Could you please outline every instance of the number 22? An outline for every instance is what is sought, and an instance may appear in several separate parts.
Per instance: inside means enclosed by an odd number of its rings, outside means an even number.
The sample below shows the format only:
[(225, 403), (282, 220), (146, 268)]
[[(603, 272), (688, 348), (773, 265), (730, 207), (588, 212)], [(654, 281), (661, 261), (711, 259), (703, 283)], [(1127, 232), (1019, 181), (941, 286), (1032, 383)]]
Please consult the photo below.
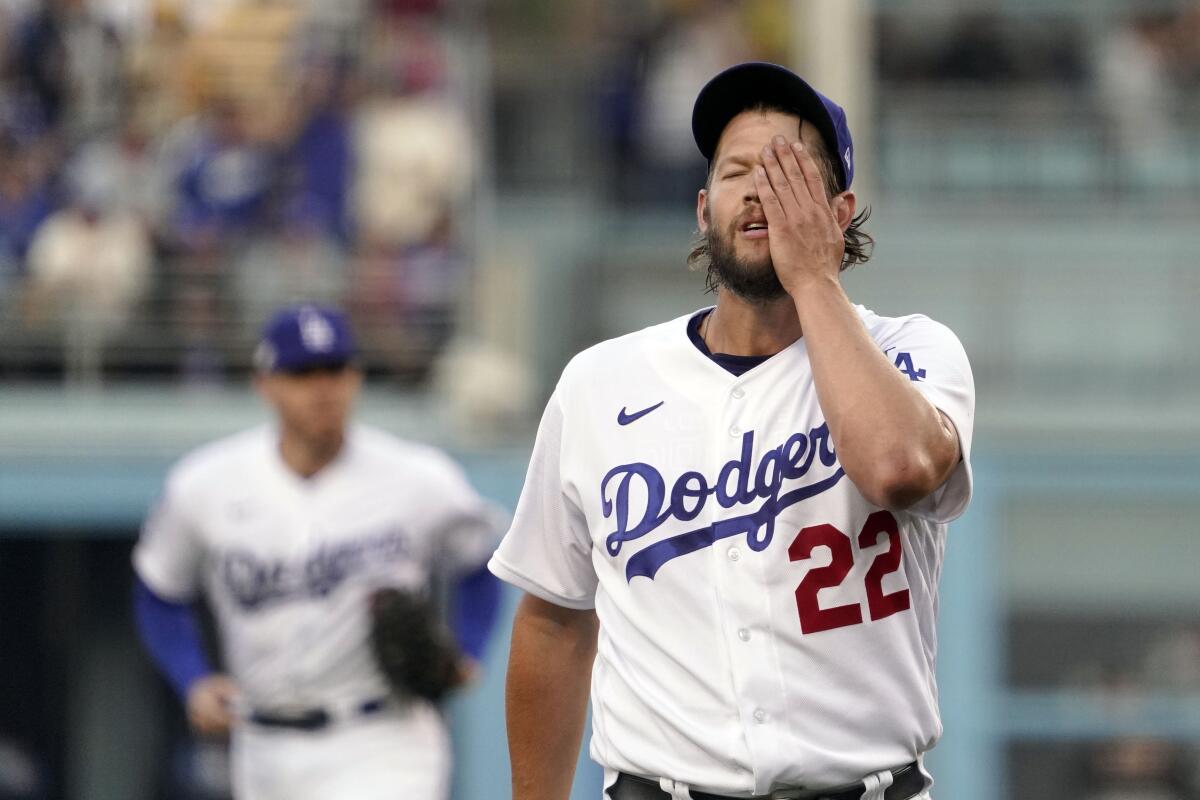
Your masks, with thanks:
[[(809, 634), (863, 623), (861, 604), (855, 603), (821, 609), (817, 596), (820, 589), (839, 586), (853, 567), (854, 557), (850, 537), (829, 523), (803, 528), (789, 547), (788, 552), (791, 562), (808, 559), (816, 547), (825, 546), (830, 550), (831, 559), (828, 565), (811, 569), (794, 592), (803, 633)], [(909, 608), (911, 603), (908, 589), (885, 594), (882, 587), (883, 578), (899, 569), (902, 556), (902, 544), (897, 521), (889, 511), (883, 510), (870, 514), (858, 536), (858, 547), (867, 548), (876, 545), (881, 534), (888, 534), (889, 548), (877, 556), (866, 574), (864, 583), (871, 620), (876, 621)]]

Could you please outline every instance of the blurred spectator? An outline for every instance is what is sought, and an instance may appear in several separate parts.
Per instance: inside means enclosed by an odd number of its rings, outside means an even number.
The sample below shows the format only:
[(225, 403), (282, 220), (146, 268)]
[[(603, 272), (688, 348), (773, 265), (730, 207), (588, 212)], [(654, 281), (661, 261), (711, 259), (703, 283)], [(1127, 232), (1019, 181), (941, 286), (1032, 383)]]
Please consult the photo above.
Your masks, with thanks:
[(435, 358), (450, 339), (456, 302), (465, 270), (461, 255), (450, 245), (447, 230), (442, 238), (430, 237), (425, 241), (398, 247), (386, 240), (366, 240), (355, 264), (349, 306), (359, 328), (365, 349), (378, 350), (386, 360), (385, 368), (408, 379), (420, 381), (426, 378)]
[(20, 26), (16, 35), (14, 56), (19, 79), (35, 101), (34, 107), (47, 128), (64, 128), (71, 139), (78, 139), (113, 125), (118, 117), (121, 95), (121, 54), (120, 43), (113, 28), (90, 11), (85, 0), (46, 0)]
[(52, 210), (50, 190), (43, 165), (36, 149), (23, 151), (11, 137), (0, 134), (0, 295), (11, 282), (25, 273), (24, 260), (34, 233)]
[(87, 0), (57, 0), (61, 5), (64, 21), (68, 99), (68, 116), (64, 121), (71, 141), (80, 141), (97, 133), (112, 130), (120, 119), (123, 97), (123, 58), (122, 45), (112, 25), (90, 10)]
[(140, 219), (152, 230), (162, 222), (163, 200), (166, 190), (147, 132), (135, 118), (126, 119), (120, 130), (112, 137), (99, 137), (83, 146), (67, 165), (65, 172), (67, 180), (87, 197), (103, 197), (107, 211), (118, 211), (131, 214)]
[(892, 85), (909, 85), (921, 83), (950, 83), (965, 88), (1010, 90), (1020, 85), (1074, 85), (1087, 78), (1086, 58), (1082, 55), (1081, 30), (1077, 21), (1054, 15), (1030, 15), (968, 10), (943, 10), (914, 13), (881, 13), (877, 19), (879, 74), (881, 80)]
[(440, 11), (446, 5), (446, 0), (376, 0), (376, 4), (383, 12), (394, 16), (410, 14), (428, 14)]
[(347, 197), (353, 168), (353, 158), (348, 103), (346, 66), (330, 58), (316, 58), (306, 68), (299, 95), (299, 118), (295, 125), (297, 131), (286, 154), (287, 190), (307, 211), (309, 223), (317, 225), (323, 234), (345, 241), (350, 238), (348, 203)]
[(1103, 743), (1091, 748), (1085, 759), (1083, 800), (1196, 800), (1188, 785), (1188, 770), (1183, 750), (1171, 742), (1149, 738), (1125, 738)]
[(692, 199), (706, 179), (706, 164), (696, 153), (690, 126), (692, 101), (708, 77), (733, 64), (751, 59), (754, 53), (742, 23), (739, 4), (731, 0), (698, 0), (691, 8), (670, 21), (648, 54), (646, 80), (638, 112), (638, 131), (640, 170), (646, 181), (642, 194), (646, 199), (662, 201)]
[(1186, 694), (1200, 691), (1200, 626), (1193, 625), (1172, 631), (1160, 637), (1147, 649), (1144, 668), (1145, 682), (1149, 688)]
[(251, 336), (263, 325), (270, 314), (279, 308), (301, 301), (312, 301), (341, 306), (347, 282), (345, 260), (342, 251), (329, 236), (325, 208), (313, 196), (301, 196), (286, 207), (276, 236), (256, 238), (235, 264), (232, 275), (234, 286), (232, 294), (239, 308), (240, 323), (245, 334)]
[(1192, 1), (1181, 15), (1178, 27), (1178, 35), (1180, 66), (1180, 71), (1183, 83), (1193, 90), (1200, 88), (1200, 2)]
[(1146, 12), (1133, 17), (1106, 35), (1100, 44), (1096, 58), (1096, 84), (1099, 106), (1108, 121), (1127, 185), (1160, 184), (1173, 171), (1172, 153), (1177, 146), (1173, 110), (1177, 102), (1171, 71), (1172, 52), (1176, 31), (1176, 17), (1166, 12)]
[(397, 97), (367, 104), (358, 115), (356, 132), (358, 159), (354, 198), (355, 216), (360, 235), (392, 247), (404, 247), (425, 240), (446, 223), (456, 205), (469, 194), (474, 173), (474, 150), (466, 122), (451, 104), (432, 94), (422, 94)]
[(949, 36), (946, 45), (934, 67), (935, 74), (946, 80), (982, 83), (995, 83), (1012, 81), (1020, 72), (1015, 51), (1019, 45), (1005, 35), (1002, 19), (994, 13), (976, 12), (963, 15)]
[(12, 68), (11, 75), (16, 91), (23, 101), (22, 122), (26, 127), (41, 131), (57, 127), (63, 115), (68, 91), (66, 61), (66, 37), (61, 5), (52, 0), (41, 4), (27, 17), (15, 21), (10, 47)]
[(246, 120), (248, 109), (227, 98), (219, 98), (207, 113), (199, 118), (182, 122), (174, 133), (175, 139), (168, 150), (169, 170), (174, 179), (173, 235), (185, 249), (201, 249), (216, 241), (224, 241), (245, 233), (261, 222), (272, 180), (273, 154), (263, 143), (252, 140), (248, 134)]
[(296, 66), (295, 51), (303, 33), (303, 20), (299, 4), (290, 0), (257, 0), (253, 2), (229, 3), (207, 23), (194, 25), (188, 53), (188, 73), (194, 80), (195, 102), (203, 106), (220, 97), (220, 104), (254, 112), (244, 114), (239, 123), (246, 138), (260, 142), (277, 141), (283, 134), (290, 116), (289, 106), (295, 100), (300, 71)]
[(130, 42), (126, 50), (125, 75), (127, 83), (129, 122), (152, 138), (166, 134), (173, 124), (184, 115), (190, 101), (200, 90), (192, 83), (185, 58), (188, 36), (181, 10), (171, 0), (153, 0), (146, 31)]
[(148, 234), (140, 219), (132, 213), (111, 204), (109, 197), (88, 187), (77, 187), (72, 204), (48, 218), (37, 231), (29, 248), (27, 309), (31, 322), (55, 325), (98, 344), (125, 326), (136, 303), (148, 287), (152, 255)]

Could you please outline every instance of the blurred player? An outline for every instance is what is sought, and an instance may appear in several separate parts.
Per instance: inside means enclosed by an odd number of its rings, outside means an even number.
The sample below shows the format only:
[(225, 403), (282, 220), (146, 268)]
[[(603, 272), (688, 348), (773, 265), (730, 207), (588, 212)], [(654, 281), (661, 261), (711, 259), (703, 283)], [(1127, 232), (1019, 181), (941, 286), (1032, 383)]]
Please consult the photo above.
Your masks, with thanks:
[(507, 688), (509, 738), (516, 800), (568, 797), (590, 690), (593, 713), (591, 755), (605, 768), (606, 796), (618, 799), (761, 797), (896, 800), (927, 796), (930, 779), (920, 761), (941, 733), (934, 676), (937, 585), (947, 526), (969, 503), (974, 392), (969, 363), (953, 332), (922, 315), (886, 318), (848, 301), (839, 270), (866, 259), (868, 242), (852, 191), (853, 147), (842, 109), (781, 66), (748, 63), (723, 72), (702, 89), (693, 109), (693, 133), (711, 168), (695, 210), (703, 239), (692, 256), (706, 263), (717, 306), (595, 346), (570, 361), (546, 407), (514, 523), (489, 565), (496, 574), (527, 591), (515, 619)]
[[(470, 656), (478, 659), (495, 616), (499, 585), (483, 566), (495, 542), (495, 511), (471, 489), (460, 469), (442, 452), (347, 422), (361, 383), (348, 324), (338, 312), (309, 305), (282, 311), (267, 325), (256, 355), (256, 389), (275, 413), (275, 423), (226, 438), (189, 454), (170, 471), (160, 502), (147, 520), (132, 558), (136, 569), (135, 610), (140, 633), (155, 662), (184, 701), (191, 726), (204, 736), (232, 733), (233, 788), (238, 800), (349, 800), (439, 798), (448, 794), (450, 749), (442, 716), (431, 702), (391, 694), (370, 649), (369, 595), (384, 587), (425, 590), (437, 574), (455, 581), (455, 628), (465, 653), (462, 675), (471, 672)], [(217, 620), (227, 673), (214, 671), (202, 648), (191, 604), (203, 592)]]

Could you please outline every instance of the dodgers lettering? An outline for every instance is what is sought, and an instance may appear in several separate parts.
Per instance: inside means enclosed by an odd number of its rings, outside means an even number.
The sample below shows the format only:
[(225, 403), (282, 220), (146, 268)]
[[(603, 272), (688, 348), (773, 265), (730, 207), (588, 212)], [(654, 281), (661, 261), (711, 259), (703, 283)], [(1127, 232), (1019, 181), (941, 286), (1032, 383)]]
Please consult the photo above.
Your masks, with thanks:
[[(670, 491), (668, 504), (665, 479), (657, 468), (642, 461), (614, 467), (603, 477), (600, 488), (604, 518), (614, 517), (616, 529), (605, 538), (608, 555), (618, 557), (624, 543), (645, 537), (671, 518), (686, 522), (698, 517), (712, 496), (723, 509), (745, 506), (760, 498), (763, 502), (757, 510), (651, 544), (628, 559), (626, 570), (628, 580), (640, 575), (653, 579), (659, 568), (668, 561), (711, 545), (717, 540), (744, 533), (752, 550), (764, 550), (773, 538), (775, 519), (785, 508), (833, 487), (845, 473), (840, 467), (833, 474), (817, 482), (780, 494), (785, 481), (806, 476), (816, 460), (828, 468), (836, 465), (836, 455), (830, 443), (827, 423), (806, 433), (795, 433), (779, 446), (766, 452), (756, 465), (752, 465), (755, 431), (743, 433), (740, 456), (725, 463), (712, 483), (701, 472), (687, 471), (677, 478)], [(645, 504), (638, 519), (631, 520), (631, 503), (635, 487), (645, 494)]]
[(324, 598), (338, 588), (349, 576), (374, 565), (409, 559), (411, 548), (407, 534), (399, 529), (354, 539), (334, 546), (323, 545), (303, 561), (261, 560), (252, 553), (237, 548), (224, 552), (221, 563), (221, 575), (226, 589), (237, 604), (246, 612), (259, 610), (267, 606), (291, 600)]

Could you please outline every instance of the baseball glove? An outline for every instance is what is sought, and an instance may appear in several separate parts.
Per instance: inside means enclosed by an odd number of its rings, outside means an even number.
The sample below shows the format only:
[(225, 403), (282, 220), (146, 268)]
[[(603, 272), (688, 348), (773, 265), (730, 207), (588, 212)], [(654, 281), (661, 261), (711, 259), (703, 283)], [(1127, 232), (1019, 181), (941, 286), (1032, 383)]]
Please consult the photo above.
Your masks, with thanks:
[(450, 690), (461, 683), (460, 652), (451, 634), (440, 620), (429, 600), (414, 592), (395, 589), (380, 589), (370, 596), (372, 646), (378, 664), (393, 689), (401, 696), (418, 696), (437, 702)]

